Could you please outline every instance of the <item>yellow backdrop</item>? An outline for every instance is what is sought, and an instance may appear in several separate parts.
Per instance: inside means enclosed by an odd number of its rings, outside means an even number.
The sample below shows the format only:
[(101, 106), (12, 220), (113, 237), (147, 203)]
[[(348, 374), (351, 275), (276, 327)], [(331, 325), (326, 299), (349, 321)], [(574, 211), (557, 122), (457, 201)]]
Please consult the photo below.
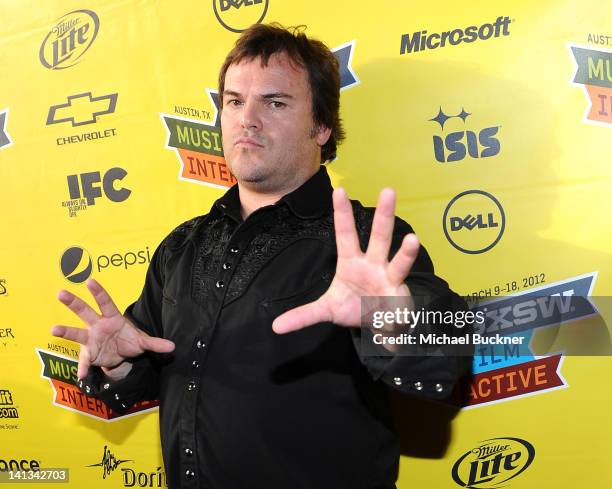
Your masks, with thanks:
[[(306, 32), (327, 42), (343, 65), (342, 116), (349, 136), (329, 168), (335, 185), (343, 185), (352, 197), (372, 206), (382, 186), (394, 186), (398, 192), (398, 214), (412, 224), (433, 258), (438, 271), (459, 293), (484, 297), (505, 296), (505, 305), (526, 307), (532, 295), (606, 295), (612, 292), (610, 197), (612, 190), (612, 55), (611, 4), (594, 0), (469, 2), (351, 2), (259, 0), (118, 1), (114, 0), (16, 2), (0, 1), (0, 172), (2, 237), (0, 253), (0, 472), (16, 464), (24, 468), (69, 467), (71, 487), (163, 487), (156, 403), (138, 405), (129, 416), (119, 416), (75, 389), (76, 346), (49, 336), (51, 325), (78, 323), (54, 297), (62, 287), (86, 297), (83, 281), (91, 275), (109, 289), (122, 309), (138, 296), (149, 259), (160, 240), (178, 223), (205, 212), (234, 180), (226, 168), (220, 143), (215, 90), (219, 65), (242, 29), (257, 21), (309, 26)], [(415, 401), (399, 412), (406, 441), (397, 487), (554, 488), (611, 486), (612, 393), (608, 385), (612, 362), (609, 356), (569, 356), (562, 345), (548, 345), (547, 352), (477, 351), (468, 407), (457, 413), (447, 407)], [(547, 309), (535, 300), (530, 320), (541, 321)], [(573, 322), (586, 325), (590, 320), (578, 315)]]

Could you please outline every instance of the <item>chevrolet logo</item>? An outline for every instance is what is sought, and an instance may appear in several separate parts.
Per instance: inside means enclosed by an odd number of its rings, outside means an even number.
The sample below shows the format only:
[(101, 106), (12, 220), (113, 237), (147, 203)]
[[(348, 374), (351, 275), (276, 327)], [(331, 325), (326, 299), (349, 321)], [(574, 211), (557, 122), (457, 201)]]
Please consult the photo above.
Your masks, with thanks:
[(46, 123), (47, 125), (65, 122), (71, 122), (73, 127), (87, 124), (96, 123), (98, 116), (113, 113), (115, 110), (118, 94), (116, 93), (97, 97), (92, 97), (91, 91), (75, 95), (72, 95), (67, 98), (68, 103), (52, 106), (50, 107)]

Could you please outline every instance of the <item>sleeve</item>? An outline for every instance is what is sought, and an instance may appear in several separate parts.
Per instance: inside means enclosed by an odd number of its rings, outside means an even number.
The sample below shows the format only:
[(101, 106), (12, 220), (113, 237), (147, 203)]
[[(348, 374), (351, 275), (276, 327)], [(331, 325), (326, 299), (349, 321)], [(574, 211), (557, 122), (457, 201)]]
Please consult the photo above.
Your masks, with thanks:
[[(394, 354), (386, 350), (380, 355), (372, 354), (371, 350), (366, 354), (362, 345), (362, 336), (364, 332), (360, 329), (352, 329), (353, 340), (361, 361), (375, 380), (380, 380), (391, 387), (404, 393), (435, 399), (445, 399), (451, 396), (462, 397), (462, 393), (454, 392), (456, 386), (471, 373), (472, 358), (470, 350), (468, 354), (464, 351), (461, 356), (442, 355), (422, 356)], [(417, 257), (411, 271), (405, 281), (413, 297), (427, 297), (431, 299), (424, 307), (438, 310), (467, 311), (468, 307), (464, 300), (450, 289), (446, 281), (435, 275), (433, 264), (425, 248), (421, 246)], [(413, 231), (410, 225), (400, 219), (396, 218), (390, 254), (391, 258), (399, 248), (404, 236)], [(368, 245), (362, 241), (362, 248)], [(369, 230), (365, 235), (369, 236)]]
[[(98, 398), (114, 411), (123, 414), (136, 402), (157, 399), (159, 391), (159, 377), (161, 366), (160, 359), (158, 355), (147, 352), (131, 360), (133, 367), (125, 378), (115, 381), (106, 376), (100, 367), (91, 367), (87, 376), (79, 380), (77, 385), (85, 394)], [(143, 289), (138, 300), (127, 307), (124, 315), (138, 327), (151, 336), (163, 336), (161, 317), (162, 294), (164, 281), (164, 268), (166, 248), (166, 239), (158, 247), (154, 253), (148, 268)]]

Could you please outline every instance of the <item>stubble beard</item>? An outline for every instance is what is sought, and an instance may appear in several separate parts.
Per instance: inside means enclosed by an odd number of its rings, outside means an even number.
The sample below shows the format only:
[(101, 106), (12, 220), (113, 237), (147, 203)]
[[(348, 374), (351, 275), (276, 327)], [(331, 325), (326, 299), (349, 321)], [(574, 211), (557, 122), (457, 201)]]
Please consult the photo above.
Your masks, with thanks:
[(246, 184), (251, 187), (264, 189), (266, 183), (270, 176), (269, 171), (266, 171), (266, 167), (265, 162), (254, 162), (246, 149), (241, 149), (238, 158), (243, 161), (237, 166), (239, 166), (238, 171), (234, 171), (234, 165), (229, 159), (227, 162), (231, 172), (240, 184)]

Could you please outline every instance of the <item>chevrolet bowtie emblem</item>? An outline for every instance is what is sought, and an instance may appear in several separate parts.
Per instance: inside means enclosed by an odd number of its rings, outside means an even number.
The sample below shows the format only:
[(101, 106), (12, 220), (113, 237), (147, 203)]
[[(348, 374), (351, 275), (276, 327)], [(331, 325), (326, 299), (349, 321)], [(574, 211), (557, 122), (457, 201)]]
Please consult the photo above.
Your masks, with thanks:
[(91, 92), (86, 92), (80, 94), (72, 95), (67, 98), (67, 103), (56, 105), (50, 107), (47, 119), (47, 125), (65, 122), (71, 122), (72, 126), (77, 126), (89, 124), (97, 122), (99, 116), (115, 112), (116, 103), (118, 95), (117, 93), (95, 97), (92, 96)]

